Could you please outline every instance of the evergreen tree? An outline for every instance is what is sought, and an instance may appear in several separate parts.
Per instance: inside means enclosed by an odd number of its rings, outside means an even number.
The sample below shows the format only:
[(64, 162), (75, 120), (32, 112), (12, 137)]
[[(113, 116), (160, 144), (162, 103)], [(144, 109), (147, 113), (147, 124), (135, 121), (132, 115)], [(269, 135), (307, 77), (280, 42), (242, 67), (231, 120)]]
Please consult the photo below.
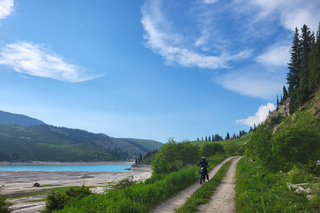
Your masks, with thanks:
[(199, 141), (199, 138), (197, 138), (197, 141)]
[(299, 76), (301, 67), (302, 49), (298, 27), (297, 29), (296, 27), (295, 31), (292, 44), (291, 50), (291, 54), (290, 63), (288, 63), (289, 72), (287, 73), (287, 77), (288, 89), (290, 97), (290, 113), (293, 113), (297, 107), (296, 101), (297, 97), (297, 91), (296, 91), (299, 85)]
[(205, 138), (205, 141), (207, 141), (207, 135)]
[(283, 86), (283, 101), (287, 101), (285, 100), (287, 99), (289, 95), (287, 90), (285, 86)]
[(320, 24), (319, 22), (319, 27), (317, 32), (316, 34), (316, 38), (313, 38), (312, 41), (312, 48), (310, 58), (310, 66), (309, 85), (309, 91), (315, 91), (313, 90), (320, 86)]
[(208, 138), (209, 141), (211, 141), (210, 135)]
[(229, 140), (230, 138), (229, 132), (227, 132), (227, 134), (225, 138), (225, 140)]
[(277, 94), (277, 107), (278, 109), (280, 102), (279, 104), (279, 99)]
[(303, 26), (301, 30), (302, 35), (301, 36), (302, 50), (301, 67), (299, 75), (299, 85), (297, 97), (297, 107), (302, 106), (308, 99), (310, 93), (309, 88), (309, 77), (310, 69), (309, 67), (311, 50), (312, 46), (312, 37), (314, 36), (306, 25), (303, 25)]

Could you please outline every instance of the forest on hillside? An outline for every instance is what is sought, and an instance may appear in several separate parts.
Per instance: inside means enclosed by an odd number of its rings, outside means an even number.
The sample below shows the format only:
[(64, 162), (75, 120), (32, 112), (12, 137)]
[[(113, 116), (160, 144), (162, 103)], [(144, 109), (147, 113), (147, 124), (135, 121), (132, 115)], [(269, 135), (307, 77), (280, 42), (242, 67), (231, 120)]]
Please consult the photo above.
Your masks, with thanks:
[(247, 146), (246, 155), (258, 160), (271, 171), (275, 172), (280, 171), (289, 171), (294, 168), (298, 168), (311, 175), (320, 176), (320, 166), (317, 164), (320, 159), (320, 121), (319, 117), (320, 107), (320, 46), (320, 24), (317, 32), (313, 33), (307, 25), (303, 25), (300, 32), (297, 27), (294, 33), (292, 45), (290, 53), (291, 57), (288, 66), (289, 70), (287, 74), (288, 92), (284, 86), (283, 93), (280, 101), (276, 101), (278, 105), (283, 104), (285, 100), (290, 99), (289, 105), (291, 117), (281, 117), (279, 128), (275, 131), (271, 128), (273, 125), (266, 122), (255, 130)]

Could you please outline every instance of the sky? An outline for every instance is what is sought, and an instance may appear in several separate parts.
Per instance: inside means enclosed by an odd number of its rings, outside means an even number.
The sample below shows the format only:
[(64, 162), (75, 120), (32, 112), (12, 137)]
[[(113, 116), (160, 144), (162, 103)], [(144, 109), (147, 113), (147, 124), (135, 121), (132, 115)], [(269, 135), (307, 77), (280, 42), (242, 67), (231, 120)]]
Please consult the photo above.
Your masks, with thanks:
[(149, 139), (165, 142), (171, 137), (177, 141), (191, 140), (217, 134), (223, 137), (243, 130), (248, 131), (251, 125), (262, 123), (269, 112), (275, 109), (277, 95), (281, 97), (283, 87), (286, 83), (287, 65), (290, 59), (290, 48), (295, 27), (301, 28), (305, 24), (313, 31), (317, 31), (320, 19), (320, 0), (138, 0), (60, 0), (0, 0), (0, 110), (25, 115), (39, 119), (50, 125), (87, 130), (94, 133), (103, 133), (113, 137)]

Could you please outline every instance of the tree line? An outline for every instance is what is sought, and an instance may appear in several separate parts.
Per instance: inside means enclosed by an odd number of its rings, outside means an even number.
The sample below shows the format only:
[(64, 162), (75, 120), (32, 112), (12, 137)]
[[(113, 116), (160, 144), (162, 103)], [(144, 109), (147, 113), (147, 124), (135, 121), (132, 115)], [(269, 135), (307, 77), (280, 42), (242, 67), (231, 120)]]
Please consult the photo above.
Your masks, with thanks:
[(320, 83), (320, 23), (317, 33), (312, 32), (307, 25), (303, 25), (300, 32), (298, 28), (296, 28), (294, 33), (293, 40), (290, 52), (291, 56), (290, 61), (288, 64), (289, 73), (288, 71), (287, 76), (288, 92), (285, 87), (284, 85), (283, 94), (280, 101), (277, 97), (277, 104), (279, 104), (283, 101), (290, 97), (290, 104), (289, 106), (291, 114), (295, 112), (298, 108), (306, 103), (311, 97), (315, 90), (319, 87)]
[[(243, 130), (240, 130), (238, 134), (236, 136), (235, 132), (231, 137), (228, 131), (226, 135), (225, 137), (226, 138), (224, 138), (218, 134), (214, 134), (216, 135), (202, 137), (201, 141), (220, 141), (224, 140), (237, 139), (246, 134), (247, 134), (247, 132)], [(249, 132), (253, 131), (256, 127), (253, 127), (255, 128), (250, 127), (250, 131)], [(197, 141), (200, 141), (199, 137), (198, 136)]]

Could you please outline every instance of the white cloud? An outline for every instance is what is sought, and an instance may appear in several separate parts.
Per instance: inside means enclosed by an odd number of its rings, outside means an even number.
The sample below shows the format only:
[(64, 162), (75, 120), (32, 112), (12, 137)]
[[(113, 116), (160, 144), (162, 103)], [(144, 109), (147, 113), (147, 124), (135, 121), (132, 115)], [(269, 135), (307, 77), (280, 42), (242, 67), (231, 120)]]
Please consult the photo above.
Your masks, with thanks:
[(218, 2), (220, 0), (201, 0), (200, 3), (207, 4), (213, 4)]
[(290, 59), (290, 56), (289, 51), (291, 47), (289, 46), (276, 44), (271, 46), (270, 46), (266, 52), (256, 58), (256, 61), (263, 64), (271, 66), (286, 66)]
[[(250, 0), (251, 5), (257, 6), (259, 9), (258, 15), (258, 19), (263, 19), (272, 16), (278, 15), (282, 26), (289, 30), (293, 31), (296, 27), (301, 28), (305, 24), (309, 26), (313, 31), (317, 30), (320, 18), (320, 1), (316, 0), (315, 1), (295, 0)], [(247, 4), (247, 0), (244, 0), (245, 4)]]
[(218, 84), (227, 89), (246, 96), (264, 99), (265, 100), (273, 100), (280, 91), (281, 93), (281, 89), (285, 84), (285, 80), (284, 76), (277, 75), (273, 72), (269, 72), (265, 71), (262, 67), (256, 66), (252, 66), (254, 67), (249, 67), (243, 70), (239, 70), (232, 72), (228, 73), (224, 75), (213, 78), (213, 81)]
[(272, 111), (276, 109), (275, 105), (273, 103), (269, 103), (266, 105), (261, 105), (258, 110), (255, 114), (254, 116), (249, 116), (248, 118), (244, 119), (236, 120), (237, 124), (240, 123), (247, 125), (252, 127), (252, 126), (256, 125), (256, 126), (261, 123), (265, 121), (270, 110), (271, 111)]
[(13, 12), (14, 12), (14, 1), (12, 0), (1, 0), (0, 3), (0, 19), (4, 19), (8, 16)]
[[(143, 16), (141, 22), (145, 31), (144, 37), (147, 41), (145, 45), (148, 48), (161, 55), (165, 59), (167, 64), (178, 64), (187, 67), (195, 67), (214, 69), (228, 67), (228, 62), (232, 60), (239, 60), (247, 58), (251, 55), (251, 50), (244, 50), (236, 54), (232, 54), (225, 52), (219, 55), (208, 55), (201, 53), (198, 49), (194, 50), (189, 48), (187, 43), (184, 43), (184, 40), (188, 40), (182, 35), (174, 31), (173, 23), (165, 19), (161, 9), (161, 0), (155, 0), (153, 1), (149, 1), (143, 6), (142, 11)], [(193, 46), (199, 47), (207, 42), (209, 35), (207, 31), (202, 31), (202, 36), (195, 41)]]
[(44, 45), (40, 44), (36, 44), (25, 42), (19, 42), (12, 44), (7, 44), (0, 49), (0, 64), (9, 66), (13, 68), (16, 72), (41, 77), (45, 77), (63, 81), (74, 82), (80, 82), (96, 78), (96, 76), (86, 76), (83, 68), (77, 65), (66, 62), (66, 59), (54, 53), (47, 49)]

